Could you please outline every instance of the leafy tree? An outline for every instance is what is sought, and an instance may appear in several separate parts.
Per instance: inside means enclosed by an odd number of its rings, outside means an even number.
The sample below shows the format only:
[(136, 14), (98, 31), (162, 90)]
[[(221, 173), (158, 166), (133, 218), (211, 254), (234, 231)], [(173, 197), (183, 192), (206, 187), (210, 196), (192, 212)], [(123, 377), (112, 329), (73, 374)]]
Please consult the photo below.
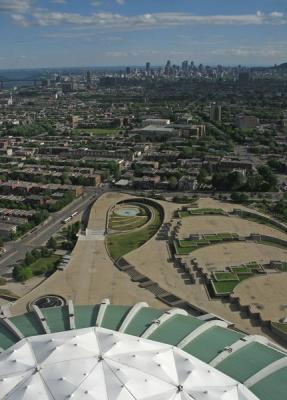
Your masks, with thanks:
[(35, 257), (31, 254), (33, 253), (27, 252), (25, 256), (25, 257), (24, 261), (25, 265), (29, 265), (31, 264), (35, 261)]
[(28, 268), (23, 268), (23, 267), (18, 265), (13, 268), (13, 270), (12, 274), (14, 279), (18, 282), (23, 282), (33, 277), (33, 274), (31, 268), (27, 267)]
[(176, 176), (171, 176), (169, 179), (169, 187), (171, 190), (175, 190), (177, 188), (178, 184), (178, 180)]
[(52, 237), (48, 240), (47, 245), (47, 247), (53, 249), (54, 251), (57, 247), (57, 242), (55, 238), (53, 237)]
[(234, 202), (239, 203), (247, 203), (249, 199), (248, 195), (245, 193), (244, 193), (235, 192), (231, 194), (231, 198)]

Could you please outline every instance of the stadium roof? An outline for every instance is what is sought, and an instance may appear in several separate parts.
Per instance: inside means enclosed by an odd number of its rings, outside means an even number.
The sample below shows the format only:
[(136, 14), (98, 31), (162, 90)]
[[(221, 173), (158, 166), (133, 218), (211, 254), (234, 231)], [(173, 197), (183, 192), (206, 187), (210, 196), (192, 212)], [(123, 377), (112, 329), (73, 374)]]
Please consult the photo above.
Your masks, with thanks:
[[(77, 335), (83, 329), (96, 327), (114, 331), (113, 335), (117, 335), (116, 331), (128, 335), (129, 343), (140, 338), (152, 340), (155, 346), (165, 344), (176, 347), (184, 352), (186, 358), (195, 357), (199, 363), (203, 362), (206, 368), (211, 368), (223, 373), (226, 378), (241, 383), (260, 400), (282, 400), (286, 398), (287, 388), (287, 356), (286, 352), (276, 347), (265, 338), (257, 335), (251, 336), (228, 328), (228, 322), (217, 320), (204, 320), (188, 315), (183, 309), (174, 309), (166, 311), (151, 308), (145, 303), (139, 303), (133, 306), (119, 306), (111, 305), (107, 299), (99, 305), (75, 306), (70, 301), (66, 306), (43, 309), (36, 309), (23, 315), (0, 318), (0, 353), (0, 360), (16, 346), (23, 346), (21, 340), (28, 338), (27, 343), (34, 340), (43, 340), (45, 344), (49, 334), (62, 334)], [(6, 365), (15, 365), (9, 360)], [(79, 347), (74, 345), (73, 351)], [(202, 397), (203, 400), (208, 399), (208, 397)], [(221, 399), (227, 400), (228, 396)]]
[(25, 399), (34, 400), (47, 400), (72, 398), (78, 400), (82, 399), (93, 400), (133, 400), (137, 399), (180, 400), (257, 400), (257, 397), (241, 384), (192, 356), (173, 346), (156, 342), (101, 328), (87, 328), (78, 330), (38, 336), (23, 339), (0, 356), (0, 394), (7, 400)]

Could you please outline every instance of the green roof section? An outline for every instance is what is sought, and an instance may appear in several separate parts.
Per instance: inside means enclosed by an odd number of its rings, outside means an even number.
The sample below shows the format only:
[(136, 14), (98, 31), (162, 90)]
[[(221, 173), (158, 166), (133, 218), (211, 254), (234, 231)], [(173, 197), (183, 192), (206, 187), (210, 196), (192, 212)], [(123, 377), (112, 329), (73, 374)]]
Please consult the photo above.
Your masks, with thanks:
[(275, 372), (259, 382), (249, 389), (261, 400), (283, 400), (287, 398), (287, 366)]
[(0, 321), (0, 347), (4, 350), (12, 346), (17, 342), (19, 341), (17, 337), (1, 322), (3, 321)]
[(92, 326), (96, 326), (96, 321), (100, 306), (98, 305), (93, 306), (88, 305), (90, 306), (75, 306), (74, 308), (76, 329), (80, 329), (90, 327)]
[(136, 336), (141, 336), (144, 332), (151, 324), (154, 320), (159, 318), (164, 312), (164, 311), (151, 308), (147, 307), (143, 307), (145, 308), (140, 309), (128, 325), (125, 331), (126, 334), (128, 334)]
[(156, 341), (167, 344), (176, 345), (190, 333), (203, 324), (203, 322), (198, 319), (194, 318), (190, 316), (186, 316), (179, 314), (175, 315), (165, 322), (154, 331), (148, 339)]
[[(238, 381), (242, 383), (261, 370), (275, 361), (285, 356), (284, 354), (262, 344), (257, 342), (253, 342), (244, 347), (237, 351), (232, 354), (219, 364), (215, 367), (222, 372), (230, 376)], [(286, 397), (287, 399), (287, 392)]]
[(70, 328), (69, 321), (69, 317), (68, 306), (62, 306), (64, 307), (45, 308), (41, 309), (42, 312), (46, 319), (48, 326), (50, 327), (51, 333), (59, 332), (67, 330), (71, 329)]
[(10, 319), (24, 336), (26, 337), (39, 335), (45, 333), (39, 321), (36, 316), (34, 312), (30, 312), (25, 314), (18, 316), (10, 318)]
[(131, 308), (130, 306), (120, 306), (108, 305), (102, 321), (101, 327), (112, 330), (118, 330), (123, 321)]
[(238, 332), (234, 331), (224, 328), (215, 326), (202, 333), (198, 337), (191, 341), (188, 345), (183, 348), (183, 350), (192, 355), (207, 363), (209, 363), (223, 351), (226, 346), (230, 346), (244, 336), (244, 335)]

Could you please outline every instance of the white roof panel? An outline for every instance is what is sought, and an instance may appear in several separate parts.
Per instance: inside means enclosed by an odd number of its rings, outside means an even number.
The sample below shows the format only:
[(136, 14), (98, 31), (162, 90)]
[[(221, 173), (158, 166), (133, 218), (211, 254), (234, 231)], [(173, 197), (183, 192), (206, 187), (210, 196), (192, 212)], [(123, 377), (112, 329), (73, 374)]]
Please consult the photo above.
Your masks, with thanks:
[(0, 355), (0, 392), (5, 400), (27, 399), (32, 400), (63, 400), (68, 398), (94, 400), (258, 400), (247, 388), (236, 381), (176, 347), (100, 328), (89, 328), (39, 336), (24, 339)]

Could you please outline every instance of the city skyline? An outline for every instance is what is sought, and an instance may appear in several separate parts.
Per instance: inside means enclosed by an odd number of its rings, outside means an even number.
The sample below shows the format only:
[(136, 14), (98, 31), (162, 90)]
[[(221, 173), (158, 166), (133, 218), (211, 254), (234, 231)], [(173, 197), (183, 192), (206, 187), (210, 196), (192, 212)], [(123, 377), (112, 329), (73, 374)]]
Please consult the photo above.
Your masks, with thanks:
[(0, 69), (41, 67), (108, 66), (142, 65), (148, 60), (153, 65), (163, 65), (169, 58), (176, 64), (185, 59), (194, 60), (195, 63), (233, 65), (269, 65), (284, 63), (287, 59), (287, 43), (284, 39), (287, 32), (287, 6), (282, 0), (256, 0), (252, 2), (243, 1), (239, 4), (223, 0), (215, 2), (211, 0), (181, 0), (168, 5), (162, 0), (141, 2), (129, 0), (110, 0), (100, 1), (86, 0), (80, 3), (74, 0), (0, 0), (0, 19), (2, 39), (0, 61)]

